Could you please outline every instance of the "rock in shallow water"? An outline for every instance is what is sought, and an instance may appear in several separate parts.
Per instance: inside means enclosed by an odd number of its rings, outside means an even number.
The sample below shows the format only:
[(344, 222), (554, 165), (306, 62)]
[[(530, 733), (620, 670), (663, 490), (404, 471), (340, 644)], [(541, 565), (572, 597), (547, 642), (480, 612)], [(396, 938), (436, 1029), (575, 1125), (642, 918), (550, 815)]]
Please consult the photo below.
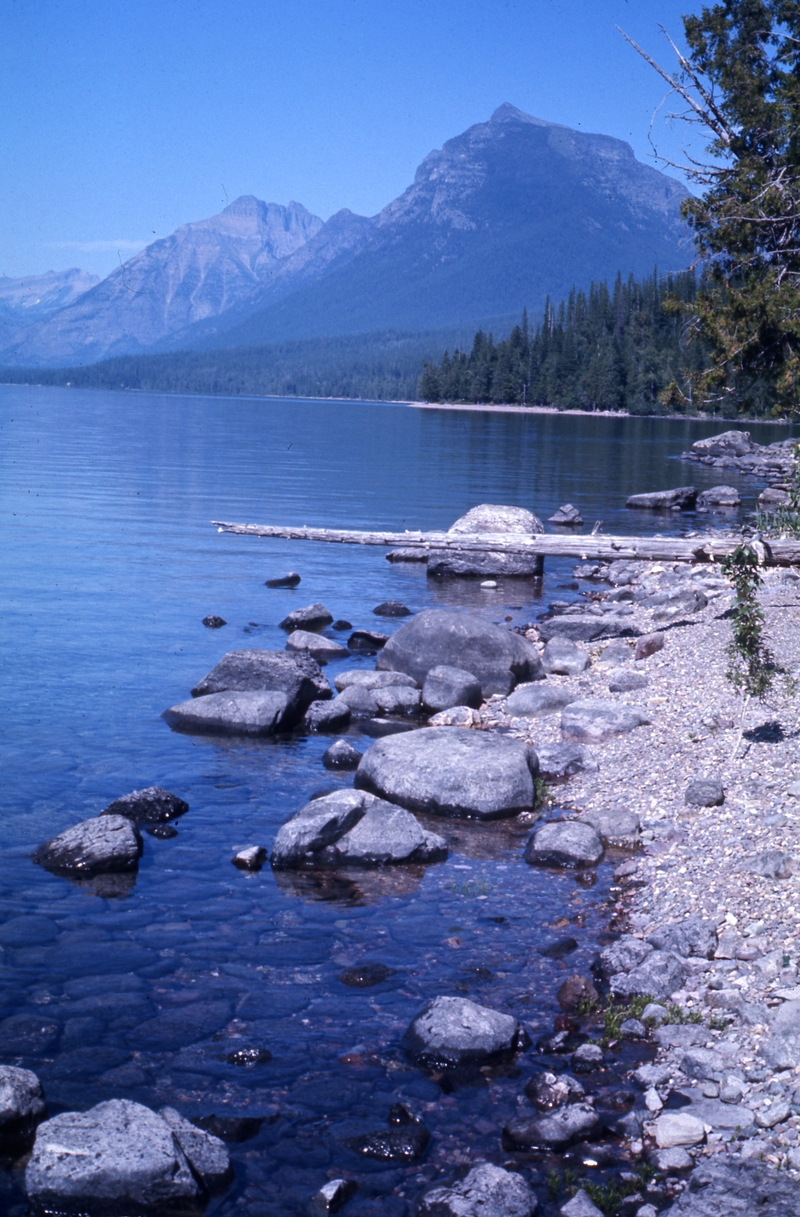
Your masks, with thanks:
[(428, 1003), (412, 1022), (404, 1036), (403, 1043), (412, 1056), (421, 1063), (431, 1066), (447, 1067), (484, 1062), (501, 1055), (513, 1053), (530, 1043), (528, 1036), (514, 1017), (480, 1005), (461, 997), (440, 996)]
[(338, 980), (342, 983), (354, 988), (368, 988), (383, 982), (394, 974), (394, 970), (381, 963), (357, 965), (344, 971), (338, 975)]
[(29, 1070), (12, 1066), (0, 1066), (0, 1153), (7, 1153), (18, 1148), (31, 1139), (36, 1125), (45, 1113), (44, 1095), (41, 1084), (36, 1074)]
[(323, 754), (322, 762), (326, 769), (333, 770), (356, 770), (363, 754), (345, 740), (341, 739), (334, 742)]
[(226, 691), (244, 692), (273, 691), (286, 693), (291, 714), (298, 719), (311, 701), (331, 697), (331, 688), (317, 663), (306, 654), (290, 655), (285, 652), (253, 649), (229, 652), (191, 691), (194, 698)]
[(471, 1168), (463, 1180), (447, 1186), (436, 1186), (424, 1194), (419, 1205), (419, 1217), (532, 1217), (537, 1208), (537, 1199), (529, 1185), (518, 1173), (508, 1171), (494, 1164), (483, 1162)]
[(535, 831), (529, 839), (525, 851), (525, 861), (536, 866), (575, 867), (593, 866), (602, 858), (604, 850), (600, 836), (592, 826), (575, 821), (547, 823)]
[(206, 628), (215, 629), (221, 628), (227, 624), (226, 620), (215, 614), (210, 614), (202, 619), (202, 623)]
[(301, 576), (296, 572), (292, 571), (282, 575), (269, 578), (265, 581), (265, 586), (272, 588), (292, 588), (298, 585), (301, 581)]
[(272, 735), (293, 725), (294, 716), (285, 693), (272, 691), (248, 692), (220, 692), (178, 703), (163, 712), (162, 717), (173, 730), (195, 734), (258, 735)]
[(331, 700), (315, 701), (310, 704), (303, 719), (303, 728), (309, 732), (336, 732), (346, 727), (350, 721), (351, 715), (351, 706), (340, 696)]
[(102, 815), (74, 826), (39, 847), (32, 856), (33, 861), (49, 870), (77, 876), (89, 876), (105, 873), (129, 872), (137, 869), (142, 849), (142, 839), (137, 828), (126, 816)]
[(575, 701), (564, 709), (561, 720), (562, 738), (568, 742), (598, 743), (648, 724), (652, 721), (645, 709), (618, 702), (588, 699)]
[(319, 602), (314, 603), (292, 611), (280, 622), (281, 627), (289, 631), (302, 630), (313, 630), (322, 628), (333, 621), (333, 616), (325, 606)]
[(205, 1131), (201, 1130), (180, 1115), (174, 1108), (165, 1107), (159, 1110), (159, 1115), (172, 1130), (192, 1169), (210, 1192), (217, 1192), (223, 1189), (233, 1177), (229, 1154), (222, 1140)]
[(680, 989), (686, 979), (686, 971), (680, 960), (674, 955), (668, 952), (654, 950), (648, 954), (642, 963), (627, 973), (618, 973), (611, 979), (610, 987), (615, 996), (621, 997), (648, 996), (652, 998), (667, 998)]
[(589, 1136), (600, 1126), (600, 1117), (589, 1104), (575, 1103), (561, 1108), (552, 1114), (535, 1118), (519, 1117), (506, 1125), (503, 1131), (503, 1143), (510, 1149), (527, 1149), (562, 1150), (577, 1140)]
[(162, 823), (178, 817), (189, 811), (189, 804), (169, 791), (157, 786), (151, 786), (146, 788), (135, 790), (115, 800), (104, 809), (101, 815), (120, 815), (125, 816), (137, 824), (141, 825)]
[(668, 490), (642, 493), (629, 496), (626, 502), (626, 507), (633, 508), (655, 510), (690, 510), (694, 507), (698, 493), (696, 488), (692, 486), (687, 486)]
[(430, 1133), (423, 1123), (401, 1104), (395, 1104), (390, 1110), (387, 1129), (380, 1129), (358, 1136), (345, 1139), (343, 1144), (353, 1152), (366, 1157), (386, 1162), (412, 1163), (421, 1160), (430, 1140)]
[(296, 629), (287, 637), (286, 648), (288, 652), (297, 652), (310, 655), (316, 662), (326, 663), (339, 658), (347, 657), (350, 653), (347, 648), (338, 643), (323, 636), (307, 630)]
[(376, 615), (386, 617), (402, 617), (411, 615), (411, 610), (406, 606), (400, 602), (393, 600), (388, 600), (376, 606), (372, 611)]
[(481, 704), (481, 686), (476, 677), (464, 669), (442, 664), (434, 667), (427, 673), (422, 692), (422, 700), (426, 708), (433, 713), (449, 709), (456, 706), (468, 706), (478, 709)]
[[(500, 575), (529, 577), (541, 575), (543, 568), (542, 556), (487, 551), (431, 551), (427, 572), (432, 576), (496, 576)], [(528, 510), (514, 506), (482, 504), (471, 509), (450, 527), (448, 534), (474, 535), (483, 533), (498, 534), (512, 534), (531, 537), (542, 534), (544, 530), (541, 520)]]

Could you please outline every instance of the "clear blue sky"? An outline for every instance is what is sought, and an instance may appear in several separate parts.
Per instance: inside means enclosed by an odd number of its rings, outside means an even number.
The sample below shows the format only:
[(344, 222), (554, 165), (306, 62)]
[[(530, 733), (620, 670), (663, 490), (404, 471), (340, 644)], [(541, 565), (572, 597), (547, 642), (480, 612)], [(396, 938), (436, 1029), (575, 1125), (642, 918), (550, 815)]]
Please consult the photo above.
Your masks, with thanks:
[[(618, 24), (669, 63), (659, 24), (680, 36), (680, 14), (700, 6), (683, 0), (246, 0), (0, 0), (0, 168), (0, 274), (15, 276), (78, 265), (103, 275), (146, 243), (184, 223), (211, 215), (242, 193), (283, 204), (294, 198), (325, 219), (342, 207), (372, 215), (408, 186), (419, 162), (432, 149), (489, 115), (504, 100), (545, 119), (627, 139), (641, 160), (647, 158), (650, 116), (664, 95), (662, 83), (615, 31)], [(657, 127), (659, 149), (679, 159), (686, 134), (661, 122)]]

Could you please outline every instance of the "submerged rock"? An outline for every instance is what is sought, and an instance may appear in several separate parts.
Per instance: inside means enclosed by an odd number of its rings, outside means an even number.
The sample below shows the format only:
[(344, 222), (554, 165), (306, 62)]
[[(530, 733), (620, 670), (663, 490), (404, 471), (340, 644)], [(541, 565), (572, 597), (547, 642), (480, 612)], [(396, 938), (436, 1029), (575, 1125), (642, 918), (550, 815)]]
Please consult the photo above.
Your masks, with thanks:
[(338, 980), (342, 983), (354, 988), (369, 988), (383, 982), (395, 974), (393, 969), (381, 963), (368, 963), (348, 968), (338, 975)]
[(376, 606), (372, 611), (376, 615), (386, 617), (401, 617), (411, 615), (411, 610), (406, 606), (400, 602), (393, 600), (388, 600)]
[(537, 1149), (558, 1151), (566, 1148), (575, 1141), (592, 1135), (600, 1126), (600, 1117), (588, 1103), (574, 1103), (561, 1108), (551, 1114), (533, 1118), (519, 1117), (506, 1125), (503, 1131), (503, 1139), (508, 1148), (527, 1150)]
[(495, 1057), (513, 1053), (529, 1044), (529, 1037), (514, 1017), (478, 1004), (461, 997), (439, 996), (430, 1001), (411, 1023), (403, 1039), (404, 1045), (414, 1059), (429, 1066), (448, 1067), (485, 1062)]
[(524, 1087), (526, 1096), (542, 1114), (570, 1103), (582, 1101), (585, 1097), (584, 1086), (569, 1074), (557, 1075), (549, 1072), (535, 1074)]
[(206, 627), (212, 629), (217, 629), (226, 625), (228, 623), (224, 619), (217, 615), (212, 614), (202, 618), (202, 624)]
[(183, 1117), (174, 1108), (165, 1107), (159, 1110), (159, 1115), (171, 1129), (196, 1176), (201, 1180), (209, 1192), (219, 1192), (231, 1181), (233, 1174), (229, 1154), (222, 1140), (211, 1134), (198, 1128)]
[(439, 1185), (424, 1193), (419, 1204), (418, 1217), (532, 1217), (537, 1208), (536, 1196), (526, 1181), (517, 1173), (488, 1162), (482, 1162), (471, 1168), (463, 1180), (446, 1186)]
[(564, 867), (583, 867), (595, 865), (603, 856), (603, 846), (600, 836), (591, 825), (577, 821), (551, 822), (536, 830), (529, 839), (525, 851), (525, 859), (530, 865)]
[(390, 1109), (387, 1129), (380, 1129), (358, 1136), (345, 1139), (343, 1143), (353, 1152), (366, 1157), (388, 1162), (412, 1163), (420, 1160), (424, 1154), (430, 1140), (430, 1133), (421, 1121), (399, 1102)]
[(163, 712), (162, 717), (173, 730), (197, 734), (270, 735), (290, 728), (294, 723), (294, 715), (285, 693), (276, 691), (228, 692), (216, 693), (178, 703)]
[[(428, 576), (441, 576), (495, 577), (499, 575), (521, 577), (540, 576), (543, 570), (543, 559), (540, 555), (499, 552), (488, 550), (432, 551), (428, 563)], [(541, 535), (544, 531), (542, 521), (527, 509), (511, 506), (483, 504), (471, 509), (448, 529), (449, 535), (508, 534), (530, 537)]]
[(179, 797), (158, 786), (151, 786), (146, 788), (135, 790), (115, 800), (106, 807), (100, 815), (121, 815), (140, 825), (163, 823), (187, 813), (190, 805)]
[(137, 828), (126, 816), (102, 815), (79, 823), (40, 846), (32, 856), (34, 862), (51, 871), (78, 876), (90, 876), (102, 873), (118, 873), (136, 870), (142, 850), (142, 838)]

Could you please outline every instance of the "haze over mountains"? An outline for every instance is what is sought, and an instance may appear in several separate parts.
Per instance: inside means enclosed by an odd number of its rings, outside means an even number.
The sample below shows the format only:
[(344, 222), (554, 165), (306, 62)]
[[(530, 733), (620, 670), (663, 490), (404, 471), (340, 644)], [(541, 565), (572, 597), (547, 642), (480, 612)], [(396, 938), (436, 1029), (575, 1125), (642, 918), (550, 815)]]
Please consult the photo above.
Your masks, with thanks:
[(528, 309), (538, 313), (548, 295), (556, 301), (593, 280), (685, 268), (691, 257), (692, 240), (680, 216), (681, 184), (636, 160), (628, 143), (544, 122), (504, 104), (487, 123), (475, 125), (423, 159), (411, 186), (374, 218), (342, 210), (325, 223), (296, 202), (284, 207), (244, 196), (213, 218), (183, 226), (169, 237), (153, 243), (97, 285), (13, 337), (0, 352), (0, 364), (35, 367), (87, 364), (112, 355), (185, 349), (198, 350), (385, 330), (421, 330), (466, 325)]

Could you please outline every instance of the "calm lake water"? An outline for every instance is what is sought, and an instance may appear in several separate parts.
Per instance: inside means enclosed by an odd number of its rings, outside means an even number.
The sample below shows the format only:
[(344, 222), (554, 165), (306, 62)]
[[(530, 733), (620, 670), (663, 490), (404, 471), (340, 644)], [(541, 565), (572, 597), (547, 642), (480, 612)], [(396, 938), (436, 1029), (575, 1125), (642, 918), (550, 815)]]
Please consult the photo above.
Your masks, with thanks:
[[(211, 519), (369, 528), (440, 528), (478, 502), (519, 503), (546, 517), (567, 500), (612, 532), (686, 528), (693, 517), (650, 518), (623, 508), (627, 494), (692, 482), (702, 488), (723, 480), (740, 486), (749, 510), (760, 487), (750, 480), (682, 464), (675, 458), (694, 440), (723, 427), (685, 422), (418, 410), (377, 404), (177, 397), (0, 386), (1, 703), (0, 904), (0, 1061), (34, 1067), (44, 1082), (51, 1114), (118, 1096), (188, 1113), (266, 1117), (258, 1136), (232, 1147), (237, 1182), (209, 1213), (297, 1215), (325, 1179), (344, 1173), (362, 1182), (347, 1214), (402, 1217), (426, 1184), (479, 1157), (505, 1162), (498, 1130), (515, 1109), (534, 1059), (522, 1059), (518, 1076), (483, 1076), (481, 1085), (442, 1086), (407, 1061), (398, 1042), (409, 1021), (429, 996), (456, 992), (516, 1013), (537, 1036), (552, 1027), (556, 990), (567, 971), (587, 969), (606, 921), (611, 862), (602, 864), (597, 887), (584, 892), (571, 876), (538, 872), (520, 862), (526, 830), (516, 824), (436, 826), (452, 840), (447, 863), (338, 885), (243, 874), (230, 865), (234, 850), (251, 843), (270, 844), (278, 826), (316, 790), (352, 782), (326, 774), (319, 761), (330, 737), (241, 743), (172, 734), (159, 717), (231, 648), (284, 646), (278, 623), (291, 608), (319, 600), (355, 625), (387, 629), (370, 610), (391, 597), (413, 608), (456, 603), (517, 623), (534, 619), (571, 571), (568, 563), (551, 562), (537, 600), (534, 584), (508, 582), (491, 596), (471, 584), (429, 584), (422, 569), (389, 565), (381, 551), (218, 535)], [(32, 848), (135, 787), (163, 784), (191, 804), (174, 840), (146, 839), (139, 875), (127, 892), (112, 900), (48, 874), (29, 861)], [(423, 1163), (407, 1167), (360, 1160), (341, 1144), (347, 1131), (380, 1127), (397, 1100), (421, 1113), (434, 1137)], [(336, 979), (344, 967), (381, 961), (396, 971), (375, 989), (353, 990)], [(535, 953), (568, 917), (580, 948), (561, 964)], [(228, 1052), (244, 1043), (267, 1046), (274, 1059), (250, 1070), (225, 1063)], [(17, 1175), (0, 1171), (0, 1207), (9, 1214), (25, 1212)], [(296, 591), (269, 590), (264, 578), (294, 568), (303, 575)], [(785, 427), (749, 427), (762, 443), (789, 435)], [(200, 624), (210, 612), (229, 621), (219, 632)], [(327, 669), (367, 665), (360, 657)]]

